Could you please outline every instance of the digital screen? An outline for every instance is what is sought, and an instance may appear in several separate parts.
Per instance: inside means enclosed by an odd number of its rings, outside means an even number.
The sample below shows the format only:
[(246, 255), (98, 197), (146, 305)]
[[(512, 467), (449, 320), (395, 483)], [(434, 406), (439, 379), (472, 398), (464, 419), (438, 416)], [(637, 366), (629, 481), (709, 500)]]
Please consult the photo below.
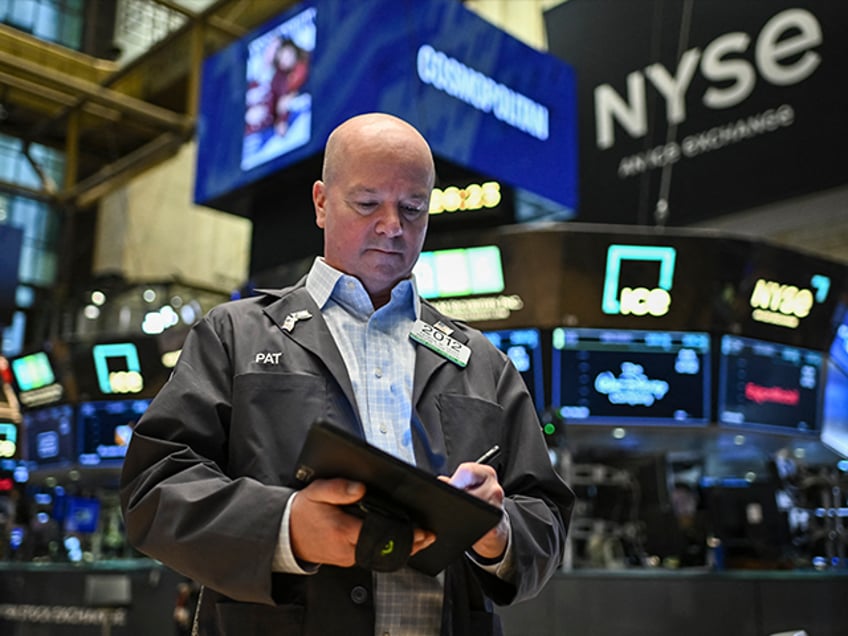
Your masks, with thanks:
[(822, 390), (823, 355), (819, 352), (761, 340), (725, 335), (721, 340), (719, 375), (718, 418), (721, 424), (801, 432), (817, 431)]
[(60, 401), (64, 394), (63, 386), (58, 382), (54, 367), (49, 355), (44, 350), (14, 358), (10, 362), (13, 378), (18, 390), (19, 399), (25, 407), (35, 407)]
[[(429, 0), (425, 2), (339, 2), (335, 0), (311, 0), (296, 5), (204, 60), (200, 92), (195, 202), (249, 216), (256, 211), (240, 209), (245, 188), (284, 191), (293, 185), (279, 173), (321, 154), (328, 135), (344, 119), (366, 112), (387, 112), (409, 121), (429, 140), (435, 156), (532, 192), (572, 210), (576, 208), (576, 89), (573, 69), (563, 62), (524, 44), (453, 0)], [(503, 161), (504, 148), (510, 148), (510, 161)]]
[(67, 497), (64, 520), (64, 530), (69, 533), (91, 534), (97, 530), (101, 505), (99, 500), (94, 498), (76, 497)]
[(544, 380), (541, 335), (538, 329), (509, 329), (511, 330), (488, 331), (482, 333), (501, 351), (507, 355), (522, 377), (532, 398), (537, 411), (541, 412), (545, 407)]
[(429, 251), (422, 252), (413, 270), (416, 280), (416, 286), (420, 295), (425, 298), (443, 298), (502, 292), (505, 288), (500, 249), (497, 245)]
[(55, 375), (49, 359), (45, 352), (36, 352), (13, 360), (11, 364), (15, 380), (18, 386), (21, 391), (29, 391), (47, 386), (55, 382)]
[(125, 400), (86, 402), (78, 405), (77, 432), (79, 443), (79, 464), (91, 466), (107, 462), (121, 462), (125, 456), (134, 426), (149, 405), (150, 399), (142, 400)]
[(600, 422), (637, 424), (706, 424), (710, 417), (710, 338), (708, 333), (568, 328), (558, 328), (553, 331), (552, 366), (552, 403), (566, 422)]
[(848, 458), (848, 372), (830, 361), (828, 362), (824, 394), (821, 433), (821, 442), (842, 456)]
[(26, 445), (25, 458), (37, 465), (44, 465), (57, 464), (74, 461), (75, 438), (73, 432), (74, 410), (71, 405), (64, 404), (29, 410), (23, 414), (23, 421), (26, 433)]
[(247, 49), (244, 139), (242, 147), (241, 169), (246, 171), (307, 144), (311, 136), (312, 97), (305, 89), (316, 38), (315, 9), (309, 8), (299, 12), (258, 36), (245, 42)]
[(848, 322), (842, 322), (837, 328), (829, 353), (830, 359), (845, 372), (848, 373)]

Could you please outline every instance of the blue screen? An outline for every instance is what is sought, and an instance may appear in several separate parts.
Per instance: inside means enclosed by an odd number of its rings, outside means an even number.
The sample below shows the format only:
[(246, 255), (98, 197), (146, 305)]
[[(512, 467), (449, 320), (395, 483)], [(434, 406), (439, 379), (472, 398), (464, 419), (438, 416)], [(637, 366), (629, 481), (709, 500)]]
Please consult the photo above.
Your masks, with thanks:
[[(568, 65), (509, 36), (453, 0), (418, 2), (312, 0), (296, 6), (205, 61), (201, 83), (195, 201), (206, 205), (289, 166), (321, 153), (329, 132), (344, 119), (363, 112), (378, 111), (395, 114), (411, 122), (424, 134), (438, 157), (533, 192), (571, 209), (576, 209), (576, 105), (574, 72)], [(290, 40), (294, 46), (284, 56), (285, 64), (276, 55)]]
[(97, 529), (101, 505), (99, 500), (94, 498), (74, 497), (68, 497), (66, 504), (64, 523), (65, 532), (86, 534), (95, 532)]
[(821, 442), (844, 457), (848, 457), (848, 373), (830, 361), (827, 366), (824, 394), (821, 433)]
[(81, 403), (78, 408), (77, 429), (79, 444), (78, 448), (80, 464), (90, 466), (108, 462), (121, 462), (125, 456), (134, 426), (152, 400), (146, 399), (138, 400), (119, 400)]
[(838, 326), (833, 342), (830, 348), (829, 354), (832, 361), (844, 371), (848, 374), (848, 320)]
[(641, 424), (706, 424), (710, 417), (710, 337), (707, 333), (600, 329), (560, 328), (553, 331), (552, 366), (552, 403), (566, 422)]
[(542, 355), (541, 336), (538, 329), (511, 329), (509, 330), (492, 331), (482, 332), (500, 351), (504, 352), (519, 372), (525, 383), (536, 407), (537, 411), (541, 412), (545, 407), (544, 376)]
[(76, 459), (74, 453), (75, 446), (74, 431), (74, 408), (70, 405), (64, 404), (30, 410), (23, 413), (23, 420), (26, 432), (26, 441), (25, 458), (38, 466), (51, 465), (72, 462)]
[(762, 428), (778, 431), (807, 433), (818, 431), (824, 356), (819, 352), (761, 340), (725, 335), (721, 341), (719, 373), (718, 418), (721, 424), (742, 427)]

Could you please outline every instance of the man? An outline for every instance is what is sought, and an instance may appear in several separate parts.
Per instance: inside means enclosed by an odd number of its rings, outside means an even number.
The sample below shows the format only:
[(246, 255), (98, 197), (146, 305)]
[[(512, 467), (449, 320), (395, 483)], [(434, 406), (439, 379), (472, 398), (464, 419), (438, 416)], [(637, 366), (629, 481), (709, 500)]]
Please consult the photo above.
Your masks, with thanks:
[[(374, 112), (342, 122), (327, 140), (322, 177), (312, 188), (317, 225), (324, 230), (324, 257), (317, 259), (306, 278), (290, 288), (216, 307), (191, 331), (173, 375), (138, 423), (124, 465), (121, 492), (129, 538), (139, 549), (205, 586), (199, 616), (212, 634), (479, 635), (501, 633), (491, 603), (509, 603), (536, 595), (560, 564), (574, 495), (551, 468), (531, 399), (517, 370), (477, 331), (443, 316), (417, 296), (411, 272), (423, 246), (435, 173), (432, 154), (424, 138), (404, 120)], [(317, 419), (327, 420), (503, 509), (502, 520), (436, 578), (406, 567), (396, 572), (372, 572), (356, 565), (355, 550), (362, 521), (341, 508), (362, 498), (364, 485), (340, 479), (318, 480), (299, 490), (293, 476), (297, 457), (310, 425)], [(422, 323), (437, 326), (471, 353), (464, 368), (408, 337)], [(491, 467), (470, 461), (497, 443), (503, 451)], [(429, 531), (416, 528), (411, 554), (426, 548), (435, 539)]]

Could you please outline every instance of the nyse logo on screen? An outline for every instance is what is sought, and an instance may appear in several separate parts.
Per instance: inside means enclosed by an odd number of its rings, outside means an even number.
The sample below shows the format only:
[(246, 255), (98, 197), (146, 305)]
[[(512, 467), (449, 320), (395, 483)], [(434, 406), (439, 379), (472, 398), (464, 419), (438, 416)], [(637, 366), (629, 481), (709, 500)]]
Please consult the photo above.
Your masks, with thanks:
[(823, 275), (817, 274), (811, 277), (810, 285), (815, 291), (810, 289), (760, 278), (756, 282), (749, 301), (752, 309), (752, 317), (755, 321), (772, 324), (793, 329), (797, 328), (802, 320), (808, 316), (816, 303), (823, 303), (827, 298), (830, 287), (830, 277)]
[[(608, 247), (602, 302), (602, 311), (607, 314), (616, 315), (654, 316), (659, 317), (667, 314), (671, 305), (671, 295), (676, 257), (676, 248), (667, 246), (624, 245), (614, 244)], [(659, 272), (656, 282), (651, 282), (649, 286), (629, 287), (620, 285), (622, 265), (626, 261), (659, 262)]]
[(139, 393), (144, 389), (144, 383), (137, 349), (134, 343), (96, 344), (92, 352), (99, 389), (104, 394), (118, 394)]

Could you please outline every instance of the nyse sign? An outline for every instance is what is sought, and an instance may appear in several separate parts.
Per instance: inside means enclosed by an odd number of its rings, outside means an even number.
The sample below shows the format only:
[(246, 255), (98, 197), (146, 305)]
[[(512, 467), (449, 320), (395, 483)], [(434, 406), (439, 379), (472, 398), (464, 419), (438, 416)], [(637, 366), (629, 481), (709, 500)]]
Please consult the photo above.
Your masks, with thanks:
[(807, 317), (816, 303), (823, 303), (827, 299), (830, 287), (830, 277), (818, 274), (811, 277), (810, 285), (814, 290), (804, 287), (768, 280), (761, 278), (756, 281), (749, 302), (752, 309), (752, 318), (756, 321), (794, 329), (798, 327), (801, 320)]
[[(608, 247), (602, 302), (603, 313), (612, 314), (661, 317), (668, 313), (672, 300), (670, 293), (672, 289), (676, 256), (675, 248), (668, 246), (625, 245), (613, 244)], [(622, 264), (627, 261), (659, 262), (659, 273), (656, 283), (650, 283), (650, 287), (646, 286), (630, 287), (620, 285)]]
[(668, 125), (682, 124), (686, 119), (687, 94), (698, 68), (705, 79), (715, 82), (704, 91), (700, 101), (708, 108), (719, 110), (736, 106), (750, 96), (756, 83), (757, 73), (770, 84), (780, 86), (797, 84), (810, 76), (821, 65), (822, 57), (813, 49), (823, 42), (821, 26), (812, 12), (796, 8), (783, 11), (770, 18), (757, 36), (754, 48), (754, 66), (742, 57), (752, 40), (750, 35), (742, 31), (734, 31), (718, 37), (701, 50), (697, 47), (686, 50), (678, 61), (676, 70), (672, 72), (659, 62), (627, 75), (627, 99), (622, 98), (607, 82), (594, 88), (597, 148), (604, 149), (614, 146), (614, 122), (618, 123), (633, 138), (644, 137), (648, 131), (648, 103), (645, 80), (646, 76), (664, 100)]

